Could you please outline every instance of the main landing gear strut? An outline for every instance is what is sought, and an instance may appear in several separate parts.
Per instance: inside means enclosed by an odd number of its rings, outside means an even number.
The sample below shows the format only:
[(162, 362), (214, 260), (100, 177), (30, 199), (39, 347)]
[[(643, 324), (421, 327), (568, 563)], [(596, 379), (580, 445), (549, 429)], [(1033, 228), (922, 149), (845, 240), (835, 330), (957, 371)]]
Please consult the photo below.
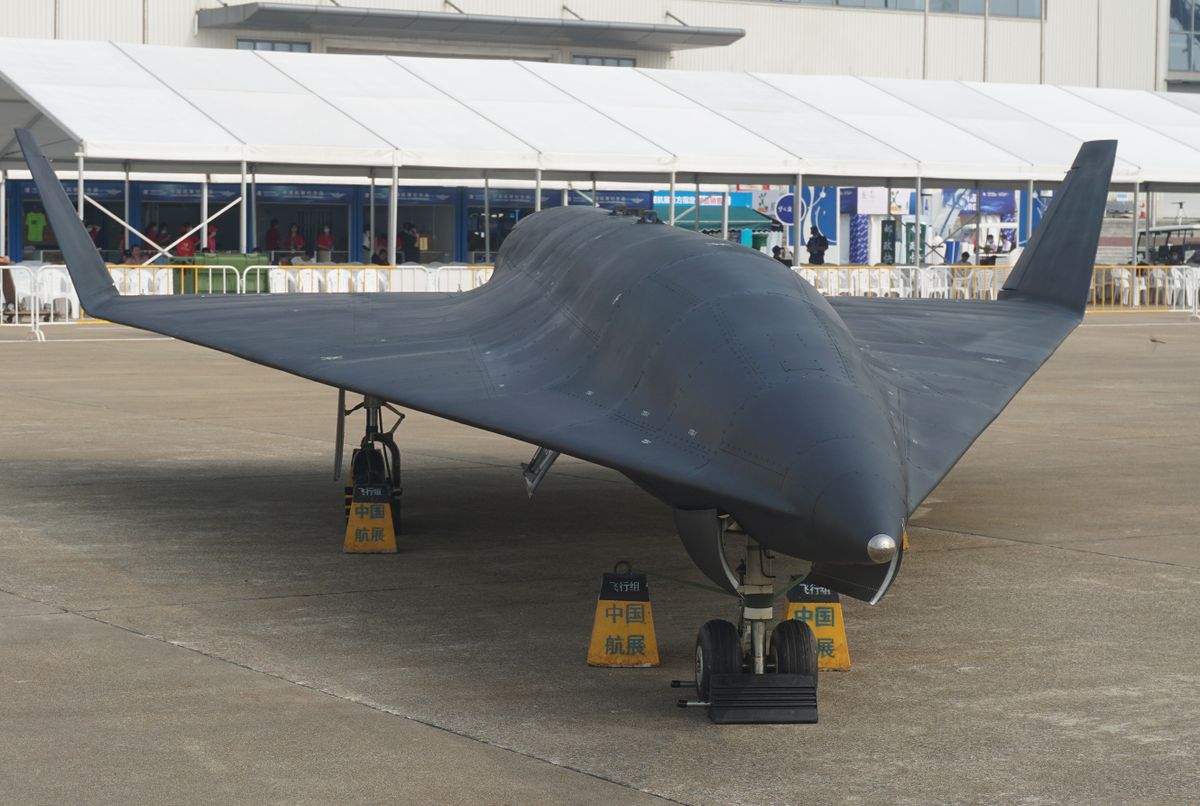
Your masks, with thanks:
[[(818, 665), (816, 641), (809, 626), (801, 621), (786, 620), (776, 625), (767, 642), (767, 628), (774, 612), (774, 578), (771, 572), (772, 552), (748, 538), (745, 555), (736, 572), (729, 568), (724, 552), (724, 537), (729, 521), (713, 512), (676, 512), (676, 521), (686, 548), (706, 573), (741, 600), (739, 625), (716, 618), (700, 627), (695, 648), (695, 681), (673, 681), (672, 686), (697, 688), (697, 700), (679, 700), (680, 707), (707, 707), (712, 721), (719, 723), (808, 723), (817, 722), (817, 683)], [(713, 573), (719, 565), (722, 573)]]
[[(364, 434), (358, 447), (352, 451), (349, 484), (346, 488), (346, 514), (349, 519), (352, 504), (364, 492), (358, 488), (366, 486), (374, 489), (367, 491), (369, 496), (376, 489), (375, 495), (390, 504), (390, 516), (394, 535), (400, 534), (401, 457), (393, 434), (406, 416), (390, 404), (375, 397), (365, 396), (361, 402), (348, 409), (345, 406), (345, 390), (339, 390), (338, 411), (334, 479), (340, 478), (346, 416), (361, 409), (366, 415)], [(382, 417), (384, 408), (396, 416), (396, 422), (387, 430), (383, 430)]]

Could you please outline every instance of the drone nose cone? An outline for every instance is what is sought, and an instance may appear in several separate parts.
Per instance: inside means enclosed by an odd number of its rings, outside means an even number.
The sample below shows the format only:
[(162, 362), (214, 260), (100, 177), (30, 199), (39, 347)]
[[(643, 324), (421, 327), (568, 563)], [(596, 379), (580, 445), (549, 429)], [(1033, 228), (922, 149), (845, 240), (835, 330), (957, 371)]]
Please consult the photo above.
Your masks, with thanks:
[(873, 562), (881, 564), (890, 562), (896, 555), (898, 549), (896, 540), (890, 536), (885, 534), (877, 534), (868, 541), (867, 546), (867, 551), (868, 555)]
[(888, 473), (851, 472), (840, 475), (827, 483), (814, 503), (811, 523), (814, 537), (821, 548), (822, 558), (831, 562), (884, 564), (892, 561), (898, 552), (898, 540), (894, 536), (902, 526), (906, 513), (900, 488)]

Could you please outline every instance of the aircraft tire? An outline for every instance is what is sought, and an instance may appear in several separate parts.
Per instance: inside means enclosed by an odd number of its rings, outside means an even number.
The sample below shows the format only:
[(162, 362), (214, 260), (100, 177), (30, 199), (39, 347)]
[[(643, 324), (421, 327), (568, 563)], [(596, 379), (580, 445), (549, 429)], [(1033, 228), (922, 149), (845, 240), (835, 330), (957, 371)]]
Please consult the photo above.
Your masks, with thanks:
[(815, 681), (818, 671), (818, 661), (816, 641), (811, 629), (804, 621), (787, 620), (781, 622), (772, 633), (769, 650), (769, 657), (776, 672), (783, 674), (799, 674), (812, 675)]
[(711, 676), (715, 674), (733, 674), (742, 672), (742, 652), (741, 639), (737, 629), (732, 623), (718, 618), (707, 622), (700, 628), (697, 639), (695, 653), (697, 690), (701, 700), (706, 702), (709, 698)]

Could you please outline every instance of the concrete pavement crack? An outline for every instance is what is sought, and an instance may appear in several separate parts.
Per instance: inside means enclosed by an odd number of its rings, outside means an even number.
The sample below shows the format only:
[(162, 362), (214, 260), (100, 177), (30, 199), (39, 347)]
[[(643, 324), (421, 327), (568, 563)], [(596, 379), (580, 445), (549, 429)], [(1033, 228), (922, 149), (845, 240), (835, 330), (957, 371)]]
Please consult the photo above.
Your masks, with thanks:
[(193, 646), (150, 634), (100, 617), (85, 611), (78, 611), (47, 603), (32, 597), (0, 589), (0, 593), (4, 593), (30, 602), (58, 609), (60, 613), (33, 614), (29, 615), (70, 615), (190, 652), (212, 660), (300, 687), (318, 694), (406, 720), (531, 760), (569, 771), (653, 797), (666, 803), (686, 804), (684, 802), (632, 786), (627, 783), (603, 775), (566, 764), (561, 764), (521, 750), (494, 742), (424, 719), (409, 715), (383, 705), (352, 697), (345, 696), (307, 682), (301, 681)]

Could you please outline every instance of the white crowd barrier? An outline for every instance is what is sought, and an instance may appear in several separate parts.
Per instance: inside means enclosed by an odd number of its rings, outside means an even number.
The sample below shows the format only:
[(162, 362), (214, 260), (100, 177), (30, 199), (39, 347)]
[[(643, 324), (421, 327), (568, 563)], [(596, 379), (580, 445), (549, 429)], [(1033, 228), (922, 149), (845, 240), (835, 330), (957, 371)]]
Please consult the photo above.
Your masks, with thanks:
[(467, 291), (482, 285), (491, 277), (492, 267), (471, 266), (460, 264), (433, 265), (403, 264), (396, 266), (357, 265), (351, 264), (305, 265), (288, 266), (262, 265), (247, 266), (242, 272), (239, 287), (241, 293), (335, 293), (454, 292)]
[[(478, 288), (490, 280), (494, 267), (459, 264), (432, 265), (406, 264), (394, 266), (333, 264), (325, 265), (252, 265), (240, 270), (230, 265), (180, 265), (108, 266), (110, 274), (121, 295), (164, 295), (197, 293), (276, 294), (315, 293), (456, 293)], [(912, 299), (995, 300), (1012, 267), (1004, 266), (805, 266), (797, 267), (798, 274), (826, 296), (885, 297)], [(1089, 303), (1092, 310), (1135, 310), (1187, 312), (1200, 319), (1200, 266), (1097, 266), (1094, 271)], [(1, 324), (29, 326), (40, 339), (41, 324), (78, 321), (82, 314), (80, 303), (64, 264), (16, 264), (4, 268), (12, 275), (15, 300), (3, 300), (4, 314)]]

